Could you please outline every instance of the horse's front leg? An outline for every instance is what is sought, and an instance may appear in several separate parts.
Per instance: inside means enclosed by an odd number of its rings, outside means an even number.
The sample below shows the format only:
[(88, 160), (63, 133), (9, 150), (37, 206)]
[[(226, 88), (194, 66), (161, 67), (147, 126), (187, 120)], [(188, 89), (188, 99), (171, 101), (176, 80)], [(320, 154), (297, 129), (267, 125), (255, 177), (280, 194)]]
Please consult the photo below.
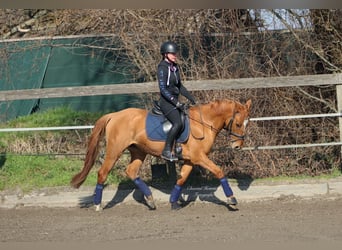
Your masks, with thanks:
[(170, 196), (171, 209), (176, 210), (180, 209), (181, 207), (178, 203), (179, 198), (181, 193), (183, 184), (184, 184), (191, 172), (193, 167), (191, 164), (184, 164), (181, 169), (179, 178), (177, 180), (176, 184), (173, 189)]
[(126, 170), (126, 173), (129, 178), (133, 181), (136, 186), (143, 194), (147, 205), (151, 210), (155, 210), (156, 206), (150, 189), (144, 181), (139, 177), (138, 173), (141, 166), (147, 154), (141, 151), (137, 148), (132, 146), (129, 150), (131, 154), (131, 161)]
[(208, 170), (212, 173), (213, 173), (215, 177), (219, 179), (223, 190), (227, 199), (227, 204), (233, 206), (237, 205), (237, 201), (230, 186), (228, 182), (228, 180), (225, 176), (224, 173), (221, 168), (220, 168), (205, 155), (201, 155), (194, 164), (198, 165), (197, 164)]

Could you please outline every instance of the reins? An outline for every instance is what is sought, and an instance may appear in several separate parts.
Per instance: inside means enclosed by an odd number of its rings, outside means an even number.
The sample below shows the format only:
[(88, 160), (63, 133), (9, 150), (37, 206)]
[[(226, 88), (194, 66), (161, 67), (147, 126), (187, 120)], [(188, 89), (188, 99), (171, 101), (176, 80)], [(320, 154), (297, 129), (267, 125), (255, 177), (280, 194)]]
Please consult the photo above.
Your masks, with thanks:
[[(207, 123), (203, 121), (202, 111), (201, 109), (201, 105), (198, 106), (199, 110), (200, 120), (198, 120), (192, 117), (188, 114), (189, 118), (190, 119), (199, 123), (202, 125), (202, 135), (201, 137), (197, 137), (191, 132), (192, 136), (197, 139), (202, 140), (205, 138), (204, 133), (204, 127), (206, 127), (213, 131), (214, 131), (217, 133), (219, 133), (221, 129), (218, 129)], [(236, 139), (238, 140), (243, 140), (245, 139), (245, 135), (241, 135), (237, 134), (232, 131), (232, 126), (235, 116), (235, 112), (228, 124), (228, 125), (223, 127), (224, 130), (228, 131), (228, 137), (232, 136), (231, 135), (239, 139)], [(237, 141), (235, 140), (231, 140), (232, 142)]]
[[(203, 140), (205, 138), (204, 133), (204, 126), (205, 122), (204, 124), (203, 120), (201, 106), (200, 104), (198, 107), (199, 109), (200, 121), (197, 120), (191, 117), (190, 116), (188, 113), (189, 119), (195, 120), (193, 121), (199, 122), (202, 126), (202, 135), (201, 137), (197, 137), (194, 135), (192, 130), (190, 130), (193, 137), (199, 140)], [(210, 126), (211, 129), (214, 129), (212, 128), (214, 127)]]

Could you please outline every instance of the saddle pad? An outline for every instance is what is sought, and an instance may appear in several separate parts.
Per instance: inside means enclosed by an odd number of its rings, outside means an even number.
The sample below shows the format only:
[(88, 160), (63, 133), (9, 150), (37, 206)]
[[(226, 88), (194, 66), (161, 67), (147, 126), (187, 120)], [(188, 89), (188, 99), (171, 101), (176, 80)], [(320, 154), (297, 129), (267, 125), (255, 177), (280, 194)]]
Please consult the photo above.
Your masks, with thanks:
[[(156, 115), (149, 112), (146, 119), (146, 131), (147, 135), (150, 140), (159, 141), (165, 141), (166, 139), (167, 134), (163, 131), (163, 122), (165, 121), (165, 117), (161, 115)], [(185, 120), (185, 125), (183, 130), (177, 140), (177, 142), (182, 143), (186, 141), (187, 141), (189, 134), (189, 120), (187, 116)]]

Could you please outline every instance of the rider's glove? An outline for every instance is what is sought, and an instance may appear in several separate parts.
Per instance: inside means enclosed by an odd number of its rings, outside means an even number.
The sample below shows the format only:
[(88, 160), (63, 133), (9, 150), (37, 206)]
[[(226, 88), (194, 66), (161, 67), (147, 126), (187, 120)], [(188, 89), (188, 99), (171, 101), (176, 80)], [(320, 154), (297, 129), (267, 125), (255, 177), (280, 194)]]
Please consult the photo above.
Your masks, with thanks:
[(184, 108), (184, 104), (179, 102), (177, 102), (176, 107), (181, 110), (185, 109)]

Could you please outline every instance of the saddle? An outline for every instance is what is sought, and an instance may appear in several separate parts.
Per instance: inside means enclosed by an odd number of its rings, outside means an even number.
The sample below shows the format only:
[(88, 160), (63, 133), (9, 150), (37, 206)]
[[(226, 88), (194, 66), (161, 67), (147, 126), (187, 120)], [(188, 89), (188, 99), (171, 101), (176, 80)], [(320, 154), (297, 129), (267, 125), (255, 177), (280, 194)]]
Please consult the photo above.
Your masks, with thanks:
[[(153, 103), (152, 111), (151, 111), (153, 114), (163, 116), (165, 118), (165, 122), (163, 124), (163, 129), (165, 132), (166, 133), (171, 129), (172, 125), (170, 121), (165, 117), (161, 109), (159, 101), (154, 100)], [(181, 114), (181, 119), (182, 127), (180, 131), (180, 134), (184, 129), (185, 122), (186, 116), (184, 109), (180, 114)]]
[[(172, 123), (166, 118), (161, 110), (160, 105), (158, 101), (153, 101), (153, 105), (152, 109), (148, 114), (146, 120), (146, 131), (148, 138), (152, 140), (165, 141), (168, 133), (172, 126)], [(178, 138), (175, 140), (178, 142), (184, 142), (188, 139), (189, 133), (189, 121), (188, 117), (185, 112), (181, 112), (181, 117), (182, 127), (179, 134)]]

